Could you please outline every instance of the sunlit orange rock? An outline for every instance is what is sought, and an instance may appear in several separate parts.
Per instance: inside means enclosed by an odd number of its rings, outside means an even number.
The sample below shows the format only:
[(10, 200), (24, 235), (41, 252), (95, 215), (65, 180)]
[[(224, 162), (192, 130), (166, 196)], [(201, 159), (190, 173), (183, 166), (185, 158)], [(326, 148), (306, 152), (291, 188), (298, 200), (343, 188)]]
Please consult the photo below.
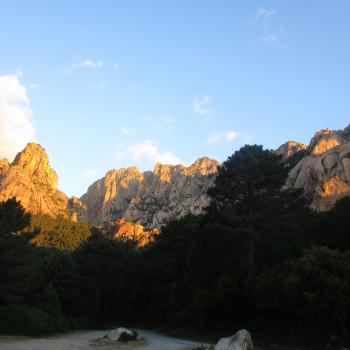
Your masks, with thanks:
[(350, 196), (350, 126), (342, 130), (334, 131), (328, 129), (322, 130), (316, 133), (306, 151), (307, 155), (302, 158), (290, 172), (286, 187), (302, 188), (310, 201), (312, 208), (317, 211), (326, 211), (331, 209), (337, 200), (345, 196)]
[(51, 167), (47, 153), (39, 144), (33, 143), (29, 143), (22, 151), (18, 153), (11, 164), (5, 159), (0, 159), (0, 202), (13, 197), (20, 201), (24, 208), (29, 212), (35, 214), (46, 214), (55, 217), (61, 215), (72, 220), (76, 220), (80, 219), (77, 213), (72, 213), (69, 209), (69, 198), (62, 192), (58, 190), (58, 178), (57, 174)]
[(320, 155), (335, 147), (339, 146), (344, 144), (344, 138), (341, 132), (339, 131), (333, 131), (329, 129), (325, 129), (318, 132), (317, 131), (314, 137), (313, 137), (310, 143), (310, 149), (312, 150), (312, 154), (315, 155)]
[(123, 218), (120, 218), (117, 223), (118, 228), (114, 236), (115, 239), (130, 241), (134, 241), (138, 247), (143, 247), (152, 242), (154, 242), (155, 236), (161, 232), (157, 229), (147, 230), (141, 225), (136, 223), (128, 222)]
[(208, 188), (213, 185), (220, 163), (207, 157), (199, 159), (189, 167), (182, 165), (155, 164), (154, 171), (141, 172), (137, 167), (125, 168), (109, 171), (104, 177), (91, 185), (86, 193), (80, 199), (86, 205), (89, 222), (102, 226), (109, 222), (113, 222), (118, 218), (123, 217), (130, 222), (143, 222), (148, 229), (159, 228), (172, 219), (177, 219), (190, 213), (197, 215), (203, 212), (203, 208), (209, 205)]

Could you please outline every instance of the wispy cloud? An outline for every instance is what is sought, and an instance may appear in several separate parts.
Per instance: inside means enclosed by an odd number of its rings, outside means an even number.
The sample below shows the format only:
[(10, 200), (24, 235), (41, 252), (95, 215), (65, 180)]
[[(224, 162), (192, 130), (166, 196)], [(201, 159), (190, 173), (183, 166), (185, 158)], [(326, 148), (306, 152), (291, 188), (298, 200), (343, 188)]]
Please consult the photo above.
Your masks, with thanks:
[(260, 38), (261, 42), (267, 45), (279, 45), (283, 39), (285, 35), (283, 25), (278, 25), (278, 29), (276, 29), (276, 25), (273, 25), (272, 19), (276, 14), (276, 10), (270, 9), (261, 8), (257, 10), (255, 17), (256, 21), (262, 26), (262, 34)]
[(119, 71), (120, 69), (120, 64), (119, 63), (115, 63), (113, 64), (113, 68), (115, 71)]
[(71, 74), (73, 71), (81, 69), (97, 69), (102, 67), (103, 66), (103, 62), (101, 61), (94, 61), (90, 59), (86, 59), (83, 61), (74, 63), (69, 67), (64, 70), (65, 74)]
[(113, 158), (117, 161), (121, 161), (127, 157), (128, 156), (128, 152), (120, 150), (116, 151), (113, 155)]
[(270, 33), (260, 39), (264, 43), (272, 45), (275, 45), (279, 43), (279, 35)]
[(32, 114), (29, 97), (28, 98), (26, 87), (21, 83), (20, 79), (23, 74), (19, 70), (14, 74), (0, 76), (0, 141), (0, 157), (6, 157), (11, 161), (17, 152), (23, 149), (27, 142), (34, 141), (35, 130), (32, 121)]
[(213, 133), (208, 137), (208, 143), (212, 145), (222, 141), (229, 142), (231, 142), (239, 139), (243, 140), (247, 142), (252, 139), (251, 135), (246, 133), (229, 130), (230, 131), (226, 131)]
[(156, 117), (152, 116), (148, 116), (144, 118), (145, 121), (151, 124), (152, 124), (153, 127), (158, 128), (165, 128), (169, 130), (173, 129), (173, 127), (177, 120), (174, 118), (170, 116), (164, 116)]
[(146, 139), (140, 142), (128, 145), (119, 145), (118, 150), (114, 153), (113, 158), (118, 161), (120, 161), (126, 158), (132, 159), (134, 161), (144, 161), (149, 164), (153, 165), (157, 163), (166, 164), (178, 164), (182, 163), (179, 157), (178, 157), (172, 152), (167, 150), (165, 151), (160, 151), (156, 145), (154, 141)]
[(34, 83), (33, 83), (29, 85), (29, 88), (35, 90), (35, 89), (39, 89), (40, 87), (38, 84)]
[(191, 105), (193, 111), (198, 114), (202, 114), (204, 115), (210, 113), (210, 105), (212, 101), (212, 100), (209, 95), (205, 95), (201, 97), (195, 97), (192, 102)]
[(90, 83), (89, 85), (89, 89), (92, 90), (101, 89), (106, 88), (108, 84), (107, 83), (105, 80), (101, 80), (99, 81)]
[(123, 127), (122, 129), (121, 127), (121, 133), (124, 135), (129, 135), (131, 132), (131, 130), (127, 128)]
[(256, 19), (264, 18), (262, 19), (265, 21), (270, 17), (275, 14), (275, 11), (270, 9), (267, 9), (261, 8), (257, 10), (256, 15)]
[(88, 179), (90, 179), (94, 178), (97, 174), (97, 169), (93, 168), (89, 168), (91, 169), (87, 169), (84, 174), (84, 177)]
[(221, 133), (213, 133), (209, 136), (208, 141), (208, 143), (211, 144), (215, 144), (221, 140), (223, 136), (223, 134)]

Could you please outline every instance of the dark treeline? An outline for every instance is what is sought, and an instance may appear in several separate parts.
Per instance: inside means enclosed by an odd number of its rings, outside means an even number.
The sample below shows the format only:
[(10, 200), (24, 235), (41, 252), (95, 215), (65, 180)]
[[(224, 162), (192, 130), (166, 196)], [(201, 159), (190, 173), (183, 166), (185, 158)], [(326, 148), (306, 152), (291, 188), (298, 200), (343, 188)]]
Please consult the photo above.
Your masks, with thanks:
[[(200, 332), (232, 333), (239, 328), (248, 328), (253, 334), (273, 340), (279, 339), (299, 341), (305, 344), (335, 342), (348, 338), (350, 327), (350, 198), (341, 199), (330, 212), (317, 214), (308, 209), (307, 201), (300, 190), (283, 189), (289, 169), (274, 153), (259, 146), (245, 146), (230, 157), (221, 167), (214, 187), (210, 190), (211, 204), (203, 216), (188, 216), (165, 226), (155, 242), (142, 249), (136, 249), (134, 244), (112, 240), (91, 226), (53, 220), (46, 217), (34, 218), (35, 223), (14, 199), (0, 204), (0, 331), (4, 333), (39, 334), (110, 322), (138, 323), (187, 329)], [(40, 233), (35, 226), (43, 227)]]

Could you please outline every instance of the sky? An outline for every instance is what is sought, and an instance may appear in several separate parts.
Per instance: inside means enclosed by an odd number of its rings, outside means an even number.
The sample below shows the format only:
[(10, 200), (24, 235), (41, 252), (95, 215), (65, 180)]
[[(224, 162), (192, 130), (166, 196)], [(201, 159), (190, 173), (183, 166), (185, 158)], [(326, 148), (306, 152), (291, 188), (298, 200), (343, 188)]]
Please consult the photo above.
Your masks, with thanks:
[(350, 123), (350, 0), (245, 1), (241, 0), (158, 0), (70, 1), (0, 0), (0, 157), (12, 158), (30, 141), (39, 142), (48, 152), (51, 164), (59, 176), (59, 188), (69, 195), (81, 196), (92, 182), (103, 176), (108, 170), (135, 165), (142, 170), (153, 170), (155, 162), (190, 165), (203, 155), (222, 161), (245, 144), (261, 144), (268, 148), (276, 148), (289, 139), (307, 143), (316, 131), (324, 128), (341, 129)]

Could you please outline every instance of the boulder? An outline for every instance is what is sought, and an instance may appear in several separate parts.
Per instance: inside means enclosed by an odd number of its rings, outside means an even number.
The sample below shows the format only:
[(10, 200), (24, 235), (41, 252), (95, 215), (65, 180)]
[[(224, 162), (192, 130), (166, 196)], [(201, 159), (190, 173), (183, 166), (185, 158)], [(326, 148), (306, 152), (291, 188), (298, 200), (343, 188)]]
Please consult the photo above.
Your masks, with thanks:
[(107, 338), (113, 341), (121, 341), (136, 340), (138, 339), (137, 334), (137, 333), (128, 329), (123, 327), (119, 327), (111, 331), (107, 336)]
[(253, 350), (253, 344), (252, 342), (250, 333), (246, 330), (242, 329), (243, 330), (240, 330), (232, 336), (223, 338), (221, 338), (218, 342), (215, 347), (215, 350)]

